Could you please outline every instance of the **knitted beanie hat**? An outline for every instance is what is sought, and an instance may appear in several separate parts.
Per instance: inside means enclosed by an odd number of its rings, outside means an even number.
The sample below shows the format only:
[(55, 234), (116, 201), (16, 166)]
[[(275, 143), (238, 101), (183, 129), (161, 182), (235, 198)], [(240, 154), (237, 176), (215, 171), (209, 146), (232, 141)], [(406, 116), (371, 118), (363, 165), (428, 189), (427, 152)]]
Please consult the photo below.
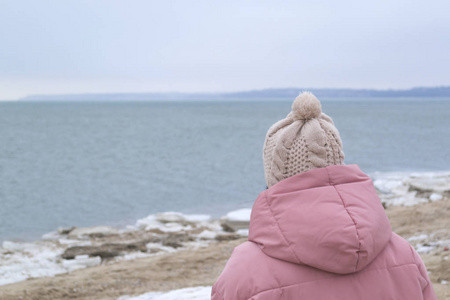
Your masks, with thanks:
[(303, 92), (294, 100), (291, 111), (286, 118), (277, 122), (268, 130), (263, 150), (263, 156), (265, 176), (267, 186), (270, 187), (282, 180), (299, 173), (307, 171), (312, 169), (325, 167), (329, 165), (340, 165), (344, 163), (344, 155), (341, 141), (338, 130), (334, 126), (332, 119), (321, 111), (321, 105), (318, 99), (310, 92)]

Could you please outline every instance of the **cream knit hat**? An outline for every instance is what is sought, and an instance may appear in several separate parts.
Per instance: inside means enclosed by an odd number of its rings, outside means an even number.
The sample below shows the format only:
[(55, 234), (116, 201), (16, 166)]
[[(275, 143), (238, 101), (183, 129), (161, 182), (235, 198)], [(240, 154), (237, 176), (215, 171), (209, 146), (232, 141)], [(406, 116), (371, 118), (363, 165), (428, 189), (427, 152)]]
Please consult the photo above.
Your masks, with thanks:
[(292, 110), (285, 119), (279, 121), (272, 126), (268, 131), (264, 145), (263, 154), (264, 167), (266, 182), (269, 188), (278, 182), (289, 177), (312, 169), (325, 167), (329, 165), (340, 165), (344, 163), (344, 155), (341, 141), (338, 130), (334, 126), (332, 119), (321, 111), (321, 105), (318, 99), (310, 92), (303, 92), (293, 101)]

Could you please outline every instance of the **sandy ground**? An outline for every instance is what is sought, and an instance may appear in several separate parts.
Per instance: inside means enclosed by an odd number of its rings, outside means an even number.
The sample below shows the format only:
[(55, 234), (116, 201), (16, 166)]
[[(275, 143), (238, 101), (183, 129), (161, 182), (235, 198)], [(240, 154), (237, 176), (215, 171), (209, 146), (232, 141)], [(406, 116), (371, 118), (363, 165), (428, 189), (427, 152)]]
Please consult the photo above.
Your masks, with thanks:
[[(393, 231), (405, 238), (409, 238), (423, 234), (434, 234), (434, 236), (426, 240), (425, 243), (446, 240), (450, 240), (450, 201), (447, 197), (446, 200), (409, 207), (391, 207), (386, 211), (390, 220)], [(450, 300), (450, 252), (447, 248), (440, 247), (429, 253), (420, 253), (421, 256), (426, 266), (435, 291), (439, 300)], [(447, 281), (447, 284), (441, 284), (442, 281)], [(414, 240), (409, 242), (415, 244)]]
[[(29, 299), (116, 299), (123, 295), (137, 295), (152, 291), (164, 291), (193, 286), (209, 286), (213, 284), (223, 268), (234, 247), (243, 242), (244, 238), (240, 240), (217, 242), (196, 250), (181, 250), (177, 252), (129, 261), (123, 261), (108, 265), (103, 265), (53, 277), (32, 279), (0, 287), (0, 299), (4, 300)], [(426, 245), (437, 241), (450, 239), (450, 202), (448, 198), (440, 201), (409, 207), (389, 207), (387, 211), (394, 231), (406, 238), (427, 234), (431, 236), (421, 243)], [(440, 300), (450, 300), (450, 284), (444, 284), (440, 282), (450, 281), (450, 251), (442, 247), (438, 247), (429, 253), (421, 255), (427, 266), (435, 290)]]

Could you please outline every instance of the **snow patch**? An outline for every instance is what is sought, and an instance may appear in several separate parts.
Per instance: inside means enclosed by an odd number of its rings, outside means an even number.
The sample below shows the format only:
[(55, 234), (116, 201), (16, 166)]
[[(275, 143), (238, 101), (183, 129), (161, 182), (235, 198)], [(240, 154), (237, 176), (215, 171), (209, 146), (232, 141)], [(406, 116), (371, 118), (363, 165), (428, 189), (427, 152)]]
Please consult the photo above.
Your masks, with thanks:
[(425, 239), (429, 237), (429, 235), (425, 234), (424, 234), (417, 236), (413, 236), (407, 239), (408, 241), (412, 241), (421, 240)]
[(118, 234), (118, 230), (115, 228), (108, 226), (94, 226), (92, 227), (76, 228), (71, 231), (70, 230), (69, 237), (78, 238), (86, 238), (90, 236), (106, 236)]
[[(198, 226), (208, 222), (212, 218), (208, 215), (186, 215), (181, 213), (173, 212), (165, 212), (163, 213), (153, 214), (141, 219), (137, 220), (135, 228), (146, 230), (159, 230), (163, 232), (176, 232), (192, 230), (194, 226)], [(128, 229), (133, 229), (133, 227), (128, 227)]]
[(441, 199), (444, 197), (440, 194), (434, 193), (432, 193), (429, 198), (430, 200), (434, 202), (435, 201), (443, 200)]
[(97, 256), (93, 257), (89, 257), (88, 255), (80, 255), (75, 257), (75, 259), (67, 260), (63, 259), (62, 262), (62, 266), (69, 272), (79, 269), (96, 266), (101, 264), (101, 258)]
[(217, 232), (212, 231), (208, 230), (205, 230), (203, 231), (199, 234), (196, 236), (200, 239), (206, 239), (204, 240), (211, 239), (215, 239), (216, 235), (217, 237)]
[(50, 276), (67, 272), (68, 270), (58, 262), (58, 256), (64, 251), (53, 244), (43, 243), (17, 243), (5, 241), (2, 248), (0, 251), (0, 285), (3, 285), (24, 280), (28, 278)]
[(439, 247), (445, 248), (444, 247), (450, 248), (450, 240), (440, 240), (442, 241), (431, 242), (424, 244), (417, 244), (415, 247), (417, 252), (420, 253), (428, 253), (434, 250)]
[(248, 236), (249, 234), (249, 230), (247, 229), (240, 229), (236, 231), (236, 234), (243, 236)]
[(410, 173), (388, 172), (384, 173), (378, 172), (371, 175), (375, 187), (379, 193), (380, 199), (386, 206), (411, 206), (432, 201), (438, 201), (443, 199), (442, 193), (450, 191), (450, 172), (440, 172)]
[(168, 292), (163, 293), (159, 292), (152, 292), (144, 294), (137, 296), (122, 296), (116, 300), (177, 300), (181, 299), (186, 300), (209, 300), (211, 296), (211, 292), (212, 288), (210, 287), (206, 287), (200, 286), (202, 287), (193, 287), (175, 290)]
[(250, 208), (243, 208), (245, 209), (241, 209), (229, 212), (225, 217), (226, 219), (230, 221), (245, 222), (250, 222), (251, 210)]

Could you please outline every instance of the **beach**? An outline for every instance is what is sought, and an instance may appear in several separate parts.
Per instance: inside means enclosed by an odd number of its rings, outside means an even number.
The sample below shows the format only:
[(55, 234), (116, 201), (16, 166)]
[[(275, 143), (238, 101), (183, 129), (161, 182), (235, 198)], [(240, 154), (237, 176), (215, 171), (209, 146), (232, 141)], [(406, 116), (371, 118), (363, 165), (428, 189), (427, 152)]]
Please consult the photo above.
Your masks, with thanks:
[(450, 300), (450, 59), (448, 55), (450, 23), (450, 1), (419, 2), (287, 1), (132, 1), (41, 1), (20, 0), (0, 2), (0, 131), (0, 300), (207, 300), (214, 296), (229, 298), (333, 298), (412, 298), (419, 293), (430, 294), (430, 279), (439, 300)]
[[(178, 213), (163, 213), (151, 215), (125, 228), (114, 228), (103, 226), (84, 228), (63, 228), (44, 235), (43, 240), (32, 243), (4, 242), (0, 254), (0, 299), (131, 299), (135, 300), (160, 299), (209, 299), (210, 289), (221, 272), (234, 247), (246, 240), (250, 208), (231, 212), (219, 219), (213, 219), (205, 215), (185, 215)], [(450, 299), (450, 250), (450, 174), (446, 172), (436, 173), (414, 173), (407, 176), (394, 173), (373, 176), (374, 183), (391, 223), (393, 231), (409, 241), (420, 254), (426, 265), (438, 299)]]

